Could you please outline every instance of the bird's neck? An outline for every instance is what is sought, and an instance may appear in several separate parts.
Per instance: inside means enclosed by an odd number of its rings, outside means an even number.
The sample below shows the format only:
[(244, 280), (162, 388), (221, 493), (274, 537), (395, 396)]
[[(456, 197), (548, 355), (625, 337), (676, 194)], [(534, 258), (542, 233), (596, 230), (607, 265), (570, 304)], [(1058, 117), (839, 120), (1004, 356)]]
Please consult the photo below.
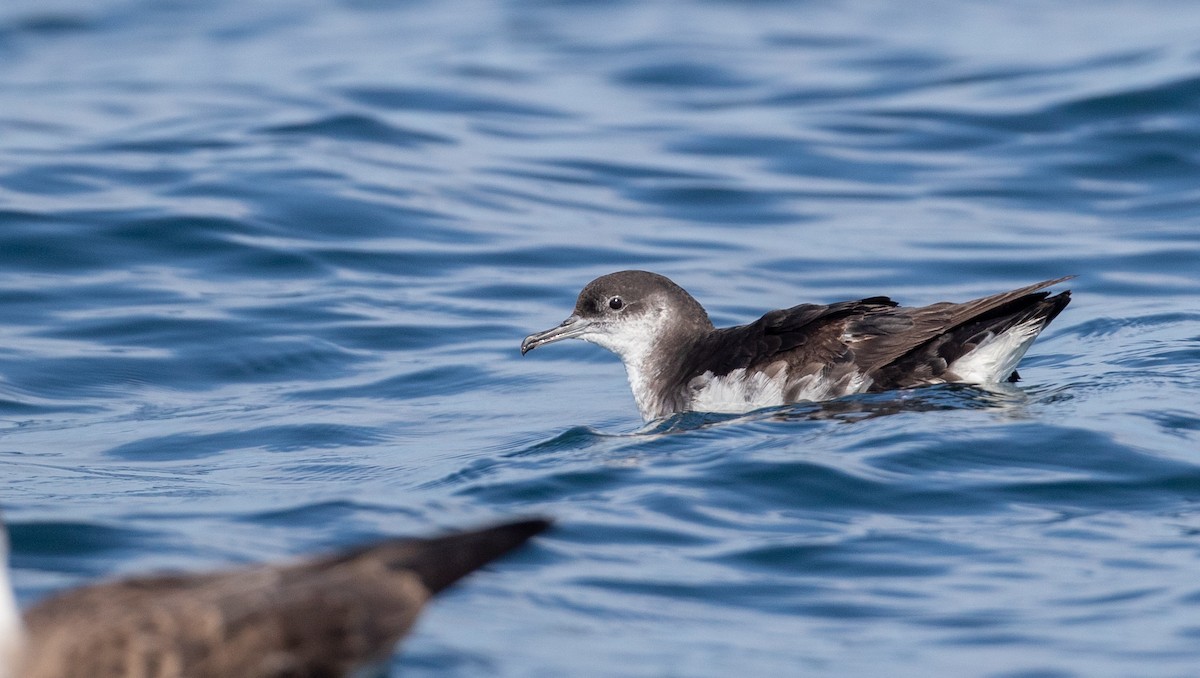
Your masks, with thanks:
[(684, 409), (686, 404), (680, 390), (680, 379), (683, 363), (706, 333), (703, 327), (690, 327), (671, 336), (660, 336), (644, 350), (626, 353), (621, 355), (638, 409), (644, 420), (649, 421), (663, 417)]
[(646, 366), (625, 361), (627, 376), (638, 409), (644, 420), (649, 421), (669, 413), (663, 411), (661, 394), (654, 387), (654, 378), (650, 375), (654, 372)]

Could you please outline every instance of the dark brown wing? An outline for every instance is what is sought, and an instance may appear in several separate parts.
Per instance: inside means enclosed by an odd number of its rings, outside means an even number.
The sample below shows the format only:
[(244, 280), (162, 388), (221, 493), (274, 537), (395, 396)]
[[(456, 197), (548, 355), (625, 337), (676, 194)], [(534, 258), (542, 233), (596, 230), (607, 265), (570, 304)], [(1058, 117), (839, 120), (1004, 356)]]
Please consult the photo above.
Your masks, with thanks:
[(846, 356), (846, 347), (841, 338), (849, 321), (896, 307), (897, 303), (886, 297), (873, 297), (865, 299), (825, 305), (804, 304), (787, 309), (772, 311), (750, 324), (713, 331), (693, 349), (694, 362), (691, 377), (710, 372), (716, 376), (726, 375), (735, 370), (785, 360), (791, 364), (830, 364)]
[(393, 540), (344, 554), (284, 567), (263, 566), (212, 575), (144, 578), (73, 590), (53, 597), (31, 608), (25, 616), (29, 640), (23, 678), (114, 678), (132, 676), (151, 678), (336, 678), (367, 664), (386, 660), (396, 642), (408, 631), (425, 601), (438, 590), (515, 547), (548, 526), (546, 521), (523, 521), (431, 540)]

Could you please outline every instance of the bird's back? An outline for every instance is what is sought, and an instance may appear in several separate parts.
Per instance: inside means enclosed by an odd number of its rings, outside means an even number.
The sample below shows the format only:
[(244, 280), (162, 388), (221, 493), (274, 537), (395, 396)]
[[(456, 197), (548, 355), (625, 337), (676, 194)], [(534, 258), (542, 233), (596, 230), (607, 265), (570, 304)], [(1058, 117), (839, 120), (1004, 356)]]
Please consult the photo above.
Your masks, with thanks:
[(409, 630), (427, 599), (469, 573), (518, 546), (550, 525), (545, 520), (526, 520), (430, 539), (396, 539), (333, 555), (284, 566), (264, 565), (211, 574), (137, 578), (67, 591), (38, 603), (24, 614), (27, 637), (23, 678), (337, 678), (388, 659), (397, 641)]
[(395, 643), (410, 627), (430, 593), (412, 571), (387, 569), (366, 554), (352, 561), (333, 564), (306, 564), (282, 568), (264, 567), (199, 577), (160, 577), (125, 581), (68, 592), (34, 607), (25, 615), (29, 640), (24, 678), (219, 678), (229, 676), (245, 678), (309, 678), (343, 676), (356, 666), (386, 659)]

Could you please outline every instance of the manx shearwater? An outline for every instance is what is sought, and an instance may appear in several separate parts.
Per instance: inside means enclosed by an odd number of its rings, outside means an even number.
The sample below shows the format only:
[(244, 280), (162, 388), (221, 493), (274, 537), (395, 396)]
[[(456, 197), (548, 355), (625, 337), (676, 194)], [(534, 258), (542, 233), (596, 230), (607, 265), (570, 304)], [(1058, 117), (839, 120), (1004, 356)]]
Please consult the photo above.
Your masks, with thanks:
[(805, 304), (770, 312), (748, 325), (715, 329), (704, 308), (686, 291), (666, 277), (651, 272), (631, 270), (609, 274), (591, 281), (580, 293), (573, 313), (557, 327), (525, 337), (521, 353), (571, 337), (592, 342), (617, 354), (622, 360), (642, 418), (650, 420), (685, 411), (741, 413), (764, 407), (834, 398), (852, 394), (951, 382), (985, 384), (1016, 379), (1015, 367), (1036, 337), (1070, 302), (1070, 291), (1051, 296), (1042, 289), (1074, 277), (1067, 276), (963, 303), (942, 302), (923, 307), (903, 307), (885, 296), (828, 304)]
[(26, 611), (22, 628), (7, 578), (5, 539), (0, 536), (0, 678), (331, 678), (365, 674), (388, 660), (397, 641), (409, 630), (427, 600), (465, 575), (512, 550), (550, 525), (545, 520), (526, 520), (429, 539), (393, 539), (360, 548), (287, 565), (263, 565), (207, 574), (135, 578), (76, 589), (52, 596)]

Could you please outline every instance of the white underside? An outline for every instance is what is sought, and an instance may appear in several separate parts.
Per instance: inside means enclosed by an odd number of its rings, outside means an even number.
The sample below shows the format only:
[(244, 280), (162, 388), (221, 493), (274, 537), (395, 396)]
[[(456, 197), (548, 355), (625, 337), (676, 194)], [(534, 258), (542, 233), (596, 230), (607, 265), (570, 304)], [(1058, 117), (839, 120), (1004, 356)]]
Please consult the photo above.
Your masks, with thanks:
[(763, 407), (775, 406), (784, 404), (784, 380), (779, 377), (771, 378), (762, 372), (747, 373), (745, 369), (738, 369), (725, 376), (715, 378), (710, 371), (693, 380), (693, 397), (690, 409), (699, 411), (725, 413), (740, 413)]
[[(691, 410), (724, 413), (742, 413), (766, 407), (779, 406), (796, 402), (826, 400), (865, 391), (872, 382), (857, 372), (834, 382), (818, 374), (808, 375), (797, 380), (790, 380), (787, 370), (777, 370), (772, 377), (769, 371), (748, 371), (744, 369), (737, 369), (724, 376), (714, 376), (710, 371), (694, 379), (691, 384), (693, 395), (691, 405)], [(794, 397), (786, 398), (786, 393), (791, 393)]]
[(949, 365), (949, 371), (956, 375), (961, 382), (985, 384), (1006, 381), (1044, 326), (1042, 319), (1034, 319), (984, 341), (973, 350)]

